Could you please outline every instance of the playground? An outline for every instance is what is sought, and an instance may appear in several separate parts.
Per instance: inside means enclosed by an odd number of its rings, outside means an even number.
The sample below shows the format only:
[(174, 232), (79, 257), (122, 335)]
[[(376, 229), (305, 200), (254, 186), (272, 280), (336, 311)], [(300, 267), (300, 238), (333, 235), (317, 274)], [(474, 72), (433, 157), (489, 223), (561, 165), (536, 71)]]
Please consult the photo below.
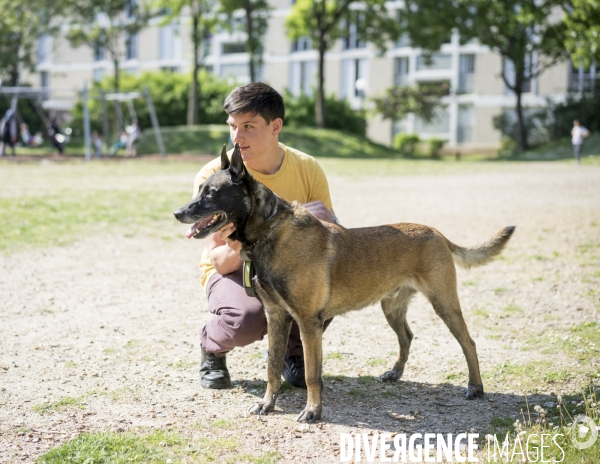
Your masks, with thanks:
[[(199, 384), (199, 333), (208, 316), (197, 270), (203, 243), (185, 240), (185, 228), (174, 220), (171, 213), (190, 198), (194, 175), (210, 157), (192, 156), (163, 159), (156, 157), (101, 163), (41, 161), (3, 164), (0, 173), (0, 296), (0, 462), (83, 462), (86, 457), (107, 462), (185, 462), (320, 463), (339, 462), (340, 433), (480, 433), (480, 449), (486, 434), (518, 433), (517, 421), (530, 430), (566, 430), (577, 413), (598, 417), (598, 396), (600, 347), (600, 165), (575, 166), (574, 162), (500, 162), (320, 159), (329, 179), (334, 209), (344, 227), (358, 227), (397, 222), (415, 222), (433, 226), (455, 243), (474, 246), (509, 224), (518, 227), (504, 254), (486, 267), (458, 272), (458, 289), (465, 319), (477, 346), (486, 394), (483, 400), (467, 401), (462, 397), (467, 380), (465, 359), (457, 342), (421, 295), (412, 302), (407, 316), (415, 337), (404, 376), (397, 384), (382, 384), (377, 377), (390, 368), (398, 351), (395, 336), (377, 305), (334, 320), (324, 336), (324, 420), (316, 424), (299, 424), (294, 420), (304, 405), (306, 392), (284, 383), (276, 411), (267, 417), (248, 416), (246, 410), (266, 389), (266, 340), (231, 353), (227, 360), (235, 388), (222, 391), (203, 390)], [(583, 451), (566, 447), (566, 462), (599, 462), (600, 444)]]

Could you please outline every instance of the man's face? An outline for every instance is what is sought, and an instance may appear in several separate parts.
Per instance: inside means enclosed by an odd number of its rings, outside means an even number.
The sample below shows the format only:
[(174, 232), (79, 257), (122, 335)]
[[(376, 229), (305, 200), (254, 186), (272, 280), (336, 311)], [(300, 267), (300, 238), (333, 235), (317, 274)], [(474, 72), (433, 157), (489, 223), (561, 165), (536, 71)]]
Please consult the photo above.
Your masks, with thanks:
[(264, 118), (258, 114), (246, 113), (245, 114), (229, 115), (227, 122), (230, 128), (230, 135), (233, 142), (239, 144), (243, 160), (248, 161), (268, 152), (273, 146), (274, 141), (281, 128), (282, 120), (278, 118), (267, 124)]

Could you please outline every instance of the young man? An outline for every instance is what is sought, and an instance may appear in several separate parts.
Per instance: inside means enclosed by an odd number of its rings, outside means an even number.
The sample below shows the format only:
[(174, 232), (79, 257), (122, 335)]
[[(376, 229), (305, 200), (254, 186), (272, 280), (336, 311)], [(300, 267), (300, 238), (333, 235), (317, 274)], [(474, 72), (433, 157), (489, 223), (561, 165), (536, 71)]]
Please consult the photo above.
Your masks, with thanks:
[[(331, 222), (337, 221), (333, 213), (327, 180), (321, 168), (312, 157), (279, 143), (278, 136), (282, 128), (285, 112), (283, 100), (280, 94), (266, 84), (257, 82), (234, 89), (224, 102), (224, 109), (227, 114), (231, 140), (239, 144), (244, 163), (253, 176), (287, 201), (298, 201), (320, 220)], [(202, 355), (200, 374), (202, 387), (214, 389), (228, 388), (232, 385), (226, 363), (226, 354), (235, 347), (242, 347), (261, 339), (267, 334), (267, 322), (262, 304), (258, 298), (247, 296), (242, 285), (242, 262), (240, 258), (241, 243), (228, 238), (236, 230), (231, 222), (206, 239), (206, 247), (200, 260), (201, 282), (207, 294), (209, 311), (214, 314), (201, 333)], [(297, 387), (306, 388), (302, 347), (298, 326), (294, 323), (291, 331), (282, 375), (286, 380)], [(194, 184), (194, 196), (198, 193), (199, 187), (210, 175), (220, 169), (220, 158), (216, 158), (203, 167), (196, 177)]]
[(581, 148), (584, 138), (589, 137), (589, 131), (585, 127), (581, 126), (579, 120), (573, 120), (573, 127), (571, 131), (572, 139), (573, 150), (577, 166), (580, 165), (580, 152)]

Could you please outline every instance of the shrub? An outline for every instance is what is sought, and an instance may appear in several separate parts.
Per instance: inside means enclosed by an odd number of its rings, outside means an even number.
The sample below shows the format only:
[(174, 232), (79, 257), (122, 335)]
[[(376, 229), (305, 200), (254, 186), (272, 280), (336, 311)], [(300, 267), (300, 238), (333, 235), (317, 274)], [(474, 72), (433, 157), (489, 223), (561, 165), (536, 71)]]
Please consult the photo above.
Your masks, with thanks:
[(497, 153), (498, 158), (503, 159), (508, 159), (516, 157), (518, 153), (517, 150), (517, 144), (515, 140), (506, 136), (502, 138), (500, 146)]
[(403, 154), (407, 156), (415, 156), (417, 153), (417, 149), (420, 142), (420, 137), (416, 134), (399, 133), (394, 137), (393, 142), (393, 148), (399, 150)]
[(428, 148), (428, 153), (431, 158), (435, 159), (439, 159), (440, 157), (440, 152), (446, 142), (447, 141), (443, 139), (433, 138), (427, 140)]
[[(364, 110), (353, 110), (346, 100), (338, 100), (332, 95), (325, 98), (325, 122), (328, 129), (333, 129), (351, 133), (358, 135), (365, 136), (366, 132), (366, 123)], [(294, 96), (287, 90), (284, 97), (286, 110), (285, 123), (286, 125), (298, 127), (317, 127), (315, 113), (315, 97), (302, 94), (299, 96)]]

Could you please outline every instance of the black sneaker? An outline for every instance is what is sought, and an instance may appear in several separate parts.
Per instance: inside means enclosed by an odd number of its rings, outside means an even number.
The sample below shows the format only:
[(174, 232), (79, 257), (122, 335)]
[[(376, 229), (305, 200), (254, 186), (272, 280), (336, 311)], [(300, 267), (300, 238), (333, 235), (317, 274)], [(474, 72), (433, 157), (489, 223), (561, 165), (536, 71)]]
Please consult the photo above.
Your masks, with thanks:
[(284, 379), (292, 385), (298, 388), (306, 389), (307, 387), (305, 379), (305, 369), (303, 355), (294, 356), (290, 356), (286, 355), (284, 361), (283, 369), (282, 374)]
[(224, 389), (231, 388), (231, 383), (230, 376), (226, 364), (226, 356), (218, 357), (212, 353), (208, 353), (201, 347), (202, 353), (200, 375), (201, 383), (202, 387), (209, 389)]

